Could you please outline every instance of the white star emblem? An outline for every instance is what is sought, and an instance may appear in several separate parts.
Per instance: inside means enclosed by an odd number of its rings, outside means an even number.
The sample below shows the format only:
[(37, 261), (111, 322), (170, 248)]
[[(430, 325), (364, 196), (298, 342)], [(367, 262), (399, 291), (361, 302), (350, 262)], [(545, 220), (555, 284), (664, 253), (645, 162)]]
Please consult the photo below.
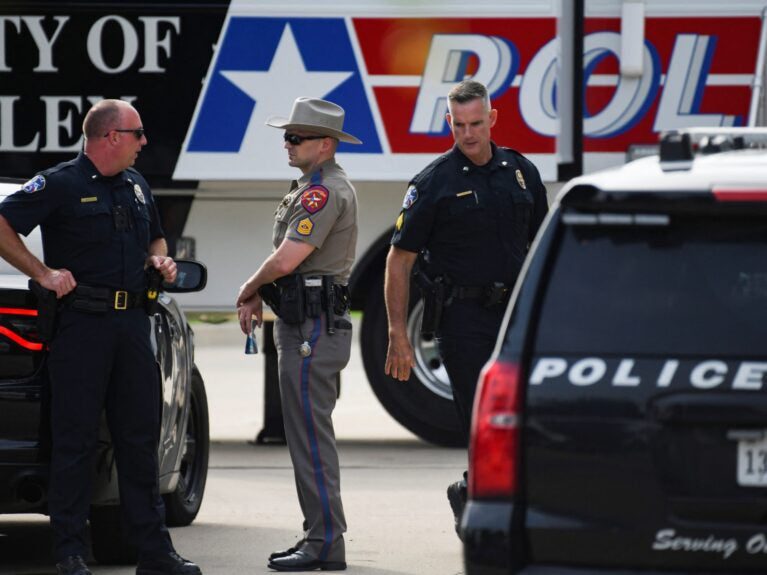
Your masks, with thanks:
[(282, 147), (282, 132), (265, 124), (266, 119), (275, 115), (287, 117), (295, 99), (302, 96), (321, 98), (352, 76), (352, 72), (313, 72), (307, 71), (297, 46), (291, 27), (287, 24), (281, 37), (268, 71), (221, 71), (222, 75), (255, 101), (255, 106), (239, 151), (239, 155), (251, 153), (257, 154), (261, 165), (278, 165), (287, 163), (287, 153)]

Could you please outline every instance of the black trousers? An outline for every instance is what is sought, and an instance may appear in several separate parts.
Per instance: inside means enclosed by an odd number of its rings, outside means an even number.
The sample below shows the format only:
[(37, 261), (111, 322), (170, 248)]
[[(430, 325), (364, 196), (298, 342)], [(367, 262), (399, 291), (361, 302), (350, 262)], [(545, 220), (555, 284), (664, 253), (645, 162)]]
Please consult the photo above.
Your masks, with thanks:
[(438, 344), (446, 370), (450, 379), (455, 405), (467, 441), (471, 427), (471, 418), (476, 388), (481, 370), (492, 354), (506, 307), (502, 302), (489, 308), (484, 306), (477, 300), (456, 300), (443, 311), (438, 338)]
[(127, 529), (142, 557), (164, 554), (174, 549), (165, 522), (164, 506), (159, 491), (158, 466), (158, 446), (160, 423), (160, 382), (150, 339), (150, 321), (142, 309), (90, 314), (65, 309), (62, 313), (58, 330), (51, 344), (48, 361), (51, 389), (51, 412), (52, 446), (49, 497), (49, 510), (54, 540), (54, 558), (59, 561), (70, 555), (88, 556), (85, 535), (91, 497), (95, 455), (102, 412), (105, 408), (116, 458), (121, 507)]

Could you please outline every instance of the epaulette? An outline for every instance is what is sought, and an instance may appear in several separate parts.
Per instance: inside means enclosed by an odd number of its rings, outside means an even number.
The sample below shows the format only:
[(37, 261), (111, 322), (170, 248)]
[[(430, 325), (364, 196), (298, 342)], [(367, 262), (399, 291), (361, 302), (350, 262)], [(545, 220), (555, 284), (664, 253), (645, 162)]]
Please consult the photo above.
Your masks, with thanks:
[(516, 158), (521, 159), (528, 163), (530, 163), (530, 162), (522, 153), (515, 149), (509, 147), (503, 146), (499, 146), (499, 149), (509, 152), (515, 156)]
[(143, 175), (134, 168), (129, 167), (125, 169), (126, 174), (135, 182), (150, 187)]
[(318, 185), (322, 184), (323, 180), (323, 169), (319, 169), (312, 173), (310, 180), (310, 184), (314, 185)]
[(39, 172), (39, 174), (45, 176), (49, 176), (58, 172), (66, 169), (75, 167), (76, 158), (69, 161), (63, 162)]
[(451, 150), (443, 154), (435, 159), (413, 178), (410, 183), (416, 185), (421, 182), (430, 177), (436, 169), (444, 163), (449, 159)]

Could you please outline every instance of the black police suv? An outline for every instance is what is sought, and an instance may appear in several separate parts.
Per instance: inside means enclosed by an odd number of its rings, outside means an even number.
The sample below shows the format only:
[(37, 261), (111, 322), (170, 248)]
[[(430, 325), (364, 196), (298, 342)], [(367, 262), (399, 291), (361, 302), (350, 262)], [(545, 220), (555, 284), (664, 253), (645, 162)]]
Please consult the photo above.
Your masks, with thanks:
[(767, 151), (767, 130), (721, 130), (667, 134), (661, 141), (660, 157), (643, 158), (618, 169), (572, 180), (560, 194), (537, 238), (511, 299), (493, 358), (483, 370), (475, 404), (470, 448), (469, 499), (461, 524), (467, 574), (583, 575), (596, 574), (767, 573)]
[[(36, 300), (27, 287), (27, 278), (0, 259), (0, 514), (23, 513), (46, 513), (50, 434), (46, 386), (44, 345), (37, 339)], [(207, 398), (202, 377), (194, 364), (194, 335), (183, 313), (174, 300), (163, 292), (159, 296), (159, 311), (152, 317), (153, 331), (152, 337), (162, 389), (161, 437), (159, 442), (160, 488), (164, 498), (168, 526), (190, 525), (198, 513), (204, 493), (208, 468), (209, 430)], [(128, 563), (135, 561), (136, 551), (124, 541), (120, 519), (116, 469), (108, 430), (104, 418), (94, 472), (93, 496), (90, 519), (93, 556), (101, 563)], [(173, 286), (163, 286), (165, 292), (198, 291), (205, 286), (207, 274), (202, 263), (178, 260), (178, 278)], [(38, 256), (42, 256), (42, 244), (38, 227), (24, 242)], [(18, 183), (0, 183), (0, 200), (18, 189)]]

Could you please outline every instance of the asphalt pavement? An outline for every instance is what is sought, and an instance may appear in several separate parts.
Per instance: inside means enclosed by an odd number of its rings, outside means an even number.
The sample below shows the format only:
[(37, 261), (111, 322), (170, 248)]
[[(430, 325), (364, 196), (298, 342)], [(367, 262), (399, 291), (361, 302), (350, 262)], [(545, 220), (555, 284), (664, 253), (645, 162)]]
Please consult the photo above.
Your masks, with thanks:
[[(350, 364), (342, 375), (342, 393), (334, 417), (341, 462), (342, 492), (348, 526), (346, 537), (348, 573), (370, 575), (416, 574), (421, 575), (455, 575), (463, 572), (461, 546), (453, 530), (452, 516), (444, 493), (447, 485), (458, 478), (465, 466), (466, 450), (437, 448), (418, 439), (393, 420), (379, 404), (367, 382), (356, 342)], [(265, 566), (269, 552), (291, 546), (300, 535), (300, 515), (287, 448), (279, 445), (256, 446), (251, 443), (263, 425), (264, 355), (244, 355), (245, 338), (233, 322), (217, 325), (194, 323), (196, 338), (196, 362), (206, 383), (210, 411), (212, 444), (207, 488), (201, 510), (192, 526), (170, 530), (178, 551), (198, 563), (206, 575), (274, 573)], [(0, 575), (46, 575), (55, 573), (50, 555), (50, 532), (46, 518), (40, 515), (0, 516)], [(91, 564), (94, 575), (133, 575), (135, 566), (103, 566)]]

